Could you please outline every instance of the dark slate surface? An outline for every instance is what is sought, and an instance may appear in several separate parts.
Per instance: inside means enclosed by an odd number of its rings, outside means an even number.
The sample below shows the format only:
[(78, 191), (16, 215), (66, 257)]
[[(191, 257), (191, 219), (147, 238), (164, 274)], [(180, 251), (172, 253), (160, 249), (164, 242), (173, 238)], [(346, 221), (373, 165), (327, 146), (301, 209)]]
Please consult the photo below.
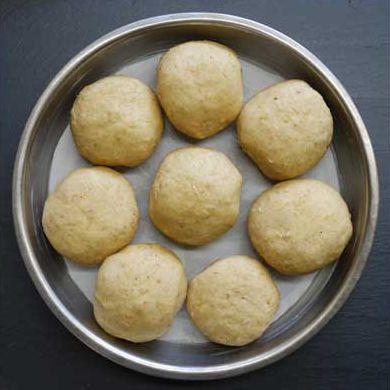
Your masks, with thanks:
[(0, 389), (72, 389), (195, 388), (200, 384), (178, 382), (152, 378), (120, 367), (91, 351), (69, 333), (50, 312), (36, 292), (24, 268), (14, 236), (11, 212), (11, 178), (13, 161), (19, 138), (30, 110), (43, 89), (64, 63), (91, 41), (117, 27), (142, 18), (169, 13), (191, 11), (209, 11), (235, 14), (265, 23), (289, 35), (310, 49), (332, 69), (351, 94), (362, 114), (371, 135), (377, 158), (381, 183), (381, 209), (375, 242), (368, 266), (349, 301), (323, 331), (294, 354), (267, 368), (235, 378), (202, 384), (203, 389), (244, 389), (254, 387), (282, 389), (387, 389), (388, 385), (390, 342), (390, 324), (389, 205), (390, 199), (389, 176), (388, 24), (389, 12), (387, 1), (314, 1), (297, 0), (260, 1), (204, 0), (199, 1), (73, 0), (66, 1), (52, 0), (28, 1), (0, 0), (0, 162), (0, 242), (1, 248)]

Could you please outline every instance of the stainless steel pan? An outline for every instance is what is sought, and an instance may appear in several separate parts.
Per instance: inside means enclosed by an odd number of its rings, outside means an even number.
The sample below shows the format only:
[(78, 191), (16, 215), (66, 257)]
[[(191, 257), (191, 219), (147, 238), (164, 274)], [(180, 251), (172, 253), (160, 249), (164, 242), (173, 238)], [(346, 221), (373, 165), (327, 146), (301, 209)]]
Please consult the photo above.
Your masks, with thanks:
[[(314, 55), (290, 38), (262, 24), (229, 15), (192, 13), (169, 15), (143, 20), (123, 27), (99, 39), (73, 58), (57, 75), (42, 94), (32, 112), (23, 133), (15, 163), (13, 190), (13, 207), (15, 226), (21, 253), (29, 273), (42, 297), (53, 312), (70, 331), (95, 351), (124, 366), (156, 376), (186, 379), (203, 379), (227, 377), (265, 366), (289, 354), (318, 332), (342, 306), (354, 287), (365, 265), (373, 240), (378, 208), (378, 180), (374, 155), (366, 128), (351, 98), (336, 78)], [(85, 85), (106, 74), (122, 72), (138, 76), (153, 84), (155, 78), (153, 69), (161, 53), (173, 45), (191, 39), (209, 39), (224, 43), (236, 50), (242, 60), (246, 87), (246, 100), (257, 88), (284, 78), (303, 78), (323, 95), (331, 109), (335, 120), (335, 133), (332, 149), (325, 158), (309, 175), (321, 178), (337, 186), (350, 206), (354, 227), (353, 238), (338, 263), (311, 276), (305, 288), (299, 291), (299, 296), (285, 307), (263, 338), (245, 347), (231, 348), (209, 343), (195, 332), (185, 320), (185, 310), (169, 336), (157, 341), (138, 345), (112, 338), (101, 330), (93, 319), (89, 293), (85, 283), (96, 270), (80, 270), (55, 253), (46, 240), (41, 228), (42, 208), (49, 189), (66, 173), (62, 167), (71, 168), (72, 164), (85, 164), (72, 146), (68, 128), (69, 110), (77, 92)], [(241, 153), (234, 151), (234, 129), (227, 129), (206, 143), (233, 155), (244, 174), (247, 184), (243, 207), (263, 188), (270, 185)], [(187, 142), (167, 125), (165, 139), (153, 158), (140, 170), (131, 171), (128, 175), (136, 183), (141, 210), (145, 214), (147, 188), (159, 159), (168, 149)], [(201, 257), (220, 257), (222, 251), (239, 253), (251, 251), (244, 233), (245, 214), (230, 238), (207, 248)], [(190, 277), (206, 264), (190, 258), (195, 254), (179, 247), (173, 249), (191, 260), (185, 261)], [(145, 228), (139, 234), (137, 240), (157, 240), (171, 244), (150, 227), (145, 215)], [(291, 288), (300, 284), (303, 279), (288, 279), (277, 276), (279, 285), (287, 286), (281, 293), (287, 299)]]

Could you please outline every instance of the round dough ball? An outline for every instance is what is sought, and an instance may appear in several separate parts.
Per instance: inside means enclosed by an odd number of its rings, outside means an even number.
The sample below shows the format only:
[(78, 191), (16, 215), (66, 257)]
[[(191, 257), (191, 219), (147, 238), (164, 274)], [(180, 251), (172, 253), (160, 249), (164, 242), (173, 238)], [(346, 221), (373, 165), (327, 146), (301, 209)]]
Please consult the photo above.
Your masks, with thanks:
[(331, 141), (333, 132), (333, 119), (330, 111), (320, 94), (313, 89), (305, 82), (301, 80), (291, 80), (276, 84), (260, 92), (245, 105), (238, 119), (237, 125), (239, 142), (242, 148), (256, 164), (265, 175), (272, 179), (283, 180), (299, 176), (313, 167), (324, 155)]
[(347, 205), (337, 191), (321, 181), (302, 179), (296, 179), (277, 184), (261, 194), (253, 204), (249, 212), (248, 225), (250, 238), (255, 248), (268, 264), (283, 274), (298, 274), (311, 272), (325, 266), (334, 261), (340, 256), (351, 237), (353, 228), (352, 229), (351, 217)]
[(106, 259), (98, 272), (93, 307), (96, 320), (105, 331), (114, 336), (134, 342), (145, 342), (153, 340), (165, 333), (173, 321), (176, 314), (181, 307), (186, 297), (187, 282), (183, 266), (178, 257), (171, 251), (157, 244), (140, 244), (138, 245), (131, 245)]
[(269, 325), (278, 308), (280, 299), (279, 292), (268, 271), (256, 260), (246, 256), (233, 256), (214, 262), (190, 282), (187, 299), (187, 309), (192, 319), (201, 332), (212, 341), (221, 344), (232, 346), (241, 346), (249, 343), (260, 337)]
[(139, 213), (136, 200), (130, 183), (119, 173), (111, 169), (103, 167), (90, 167), (73, 170), (48, 198), (45, 202), (42, 221), (44, 231), (51, 244), (59, 253), (72, 260), (86, 265), (98, 263), (131, 242), (135, 234), (138, 225)]
[(223, 45), (208, 41), (191, 41), (171, 48), (161, 59), (158, 69), (158, 76), (157, 93), (162, 106), (171, 122), (177, 130), (191, 137), (198, 139), (203, 139), (215, 134), (223, 129), (236, 118), (240, 111), (243, 103), (243, 87), (240, 63), (234, 51)]
[(234, 225), (239, 213), (242, 178), (241, 174), (229, 159), (222, 153), (208, 148), (192, 147), (185, 147), (169, 153), (162, 161), (151, 188), (149, 202), (149, 214), (152, 221), (159, 230), (172, 239), (180, 243), (190, 245), (203, 245), (215, 239), (223, 234)]
[(113, 166), (126, 166), (131, 167), (139, 165), (151, 155), (159, 142), (163, 128), (163, 121), (158, 101), (153, 92), (150, 88), (137, 79), (120, 75), (116, 75), (103, 78), (90, 85), (84, 87), (77, 97), (71, 111), (71, 128), (76, 145), (81, 155), (94, 164)]

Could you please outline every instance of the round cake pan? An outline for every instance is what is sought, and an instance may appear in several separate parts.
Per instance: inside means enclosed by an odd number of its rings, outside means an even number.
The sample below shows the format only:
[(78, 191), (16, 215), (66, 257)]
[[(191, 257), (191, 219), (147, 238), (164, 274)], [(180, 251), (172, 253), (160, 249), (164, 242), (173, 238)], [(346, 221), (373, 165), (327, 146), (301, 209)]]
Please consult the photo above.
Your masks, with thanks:
[[(265, 366), (289, 354), (318, 332), (343, 305), (358, 280), (365, 265), (373, 240), (379, 199), (376, 163), (367, 130), (351, 98), (334, 75), (311, 53), (293, 40), (273, 29), (252, 21), (228, 15), (203, 13), (190, 13), (155, 17), (127, 25), (99, 39), (73, 58), (54, 78), (38, 100), (24, 129), (15, 163), (13, 189), (13, 211), (17, 238), (26, 267), (40, 294), (54, 314), (78, 338), (94, 350), (119, 364), (151, 375), (182, 379), (212, 379), (236, 375)], [(335, 267), (322, 271), (299, 301), (278, 319), (261, 339), (245, 347), (231, 348), (204, 341), (190, 342), (184, 335), (182, 339), (165, 339), (143, 344), (134, 344), (113, 338), (103, 332), (94, 320), (90, 301), (77, 285), (65, 260), (55, 253), (45, 238), (41, 225), (42, 209), (49, 190), (49, 182), (56, 148), (68, 128), (70, 107), (78, 91), (85, 85), (99, 78), (128, 66), (139, 71), (173, 45), (193, 39), (207, 39), (223, 43), (234, 49), (245, 64), (248, 74), (254, 69), (265, 69), (265, 74), (285, 79), (294, 78), (304, 79), (320, 92), (331, 109), (335, 123), (334, 139), (330, 153), (335, 164), (334, 178), (351, 211), (355, 234)], [(256, 75), (252, 73), (252, 82), (256, 86)]]

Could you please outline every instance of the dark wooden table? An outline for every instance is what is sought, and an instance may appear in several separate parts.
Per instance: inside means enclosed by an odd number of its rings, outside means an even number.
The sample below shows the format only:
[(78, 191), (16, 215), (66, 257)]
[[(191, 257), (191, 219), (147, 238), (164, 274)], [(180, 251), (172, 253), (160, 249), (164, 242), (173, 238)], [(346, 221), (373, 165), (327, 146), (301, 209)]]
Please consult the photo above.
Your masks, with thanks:
[(170, 381), (153, 378), (122, 368), (91, 351), (68, 332), (46, 307), (30, 281), (20, 256), (14, 235), (11, 211), (11, 181), (13, 161), (23, 126), (34, 103), (48, 82), (73, 55), (101, 35), (130, 22), (147, 17), (175, 12), (202, 11), (229, 13), (253, 19), (274, 27), (300, 42), (319, 57), (340, 79), (354, 99), (368, 127), (376, 153), (381, 185), (381, 205), (376, 239), (367, 268), (348, 302), (323, 331), (291, 356), (267, 368), (235, 378), (202, 384), (202, 388), (248, 389), (255, 386), (265, 389), (388, 389), (390, 342), (390, 251), (389, 206), (390, 202), (389, 173), (389, 81), (388, 34), (389, 6), (387, 1), (297, 0), (260, 1), (206, 0), (189, 1), (85, 0), (39, 0), (34, 1), (0, 0), (0, 7), (0, 198), (1, 292), (0, 339), (0, 389), (69, 389), (196, 388), (200, 383)]

